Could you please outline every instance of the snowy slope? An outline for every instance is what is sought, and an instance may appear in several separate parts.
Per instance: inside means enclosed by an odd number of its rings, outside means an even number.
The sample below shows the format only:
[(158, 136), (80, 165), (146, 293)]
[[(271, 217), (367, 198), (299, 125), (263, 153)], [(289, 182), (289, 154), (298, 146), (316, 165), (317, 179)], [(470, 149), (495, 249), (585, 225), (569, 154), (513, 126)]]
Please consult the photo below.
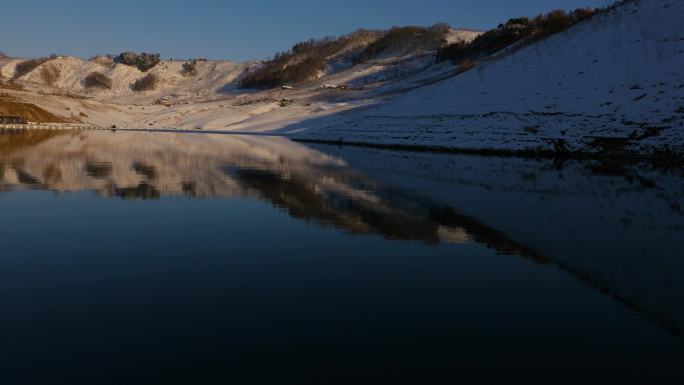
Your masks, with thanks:
[[(184, 62), (174, 61), (163, 61), (146, 73), (141, 72), (137, 68), (121, 64), (111, 65), (104, 65), (96, 62), (73, 57), (59, 57), (42, 64), (16, 81), (28, 90), (36, 92), (51, 93), (56, 92), (81, 95), (97, 100), (122, 104), (133, 104), (150, 103), (161, 97), (168, 97), (181, 100), (213, 97), (236, 80), (250, 64), (224, 61), (197, 61), (197, 74), (193, 76), (183, 76), (181, 72)], [(112, 89), (84, 88), (83, 79), (91, 72), (100, 72), (112, 80)], [(136, 92), (131, 89), (131, 85), (137, 80), (143, 77), (149, 72), (158, 77), (159, 81), (155, 91)], [(13, 77), (15, 66), (21, 59), (7, 59), (0, 62), (0, 76), (7, 78)], [(40, 73), (47, 67), (56, 68), (59, 72), (59, 77), (53, 84), (47, 85)]]
[[(90, 60), (66, 56), (48, 60), (29, 72), (14, 80), (29, 91), (40, 93), (58, 93), (82, 96), (102, 102), (137, 105), (153, 103), (163, 97), (174, 102), (218, 100), (247, 93), (260, 93), (255, 90), (238, 91), (237, 82), (244, 72), (262, 64), (258, 62), (237, 63), (226, 61), (196, 61), (196, 74), (184, 77), (182, 69), (185, 62), (164, 60), (144, 74), (135, 67), (117, 64), (105, 57), (97, 57)], [(371, 33), (367, 41), (363, 39), (352, 40), (329, 58), (328, 68), (322, 78), (303, 86), (315, 89), (329, 83), (354, 85), (392, 81), (421, 70), (434, 62), (434, 52), (423, 52), (429, 48), (408, 53), (385, 50), (382, 59), (372, 60), (365, 64), (357, 65), (353, 56), (374, 40)], [(112, 81), (111, 89), (84, 87), (84, 77), (93, 72), (102, 73)], [(460, 41), (469, 42), (482, 32), (449, 28), (444, 36), (447, 42)], [(0, 78), (14, 79), (16, 66), (26, 59), (0, 57)], [(154, 91), (136, 92), (131, 89), (131, 84), (148, 74), (156, 75), (159, 81)], [(58, 73), (57, 79), (51, 83), (46, 82), (43, 73), (48, 68)], [(375, 35), (381, 36), (382, 32), (378, 31)], [(429, 55), (429, 60), (424, 60)]]
[(483, 33), (483, 32), (479, 31), (463, 29), (456, 29), (450, 28), (446, 36), (446, 40), (448, 44), (459, 42), (463, 42), (467, 43), (470, 42)]
[(428, 146), (464, 149), (605, 151), (607, 147), (629, 153), (675, 152), (684, 153), (684, 21), (684, 2), (675, 0), (641, 0), (629, 2), (565, 31), (492, 62), (478, 62), (476, 68), (437, 84), (409, 92), (386, 103), (323, 120), (310, 121), (297, 129), (308, 128), (299, 138), (353, 142)]

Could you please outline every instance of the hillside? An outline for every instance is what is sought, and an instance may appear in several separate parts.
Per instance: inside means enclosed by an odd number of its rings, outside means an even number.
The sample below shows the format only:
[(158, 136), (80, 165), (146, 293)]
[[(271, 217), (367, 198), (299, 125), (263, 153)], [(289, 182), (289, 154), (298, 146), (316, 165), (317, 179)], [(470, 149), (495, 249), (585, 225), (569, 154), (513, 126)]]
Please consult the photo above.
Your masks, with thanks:
[[(321, 63), (319, 70), (294, 82), (276, 81), (259, 88), (276, 88), (284, 84), (300, 83), (325, 78), (351, 68), (360, 63), (392, 65), (399, 61), (429, 52), (433, 52), (443, 45), (455, 41), (469, 41), (478, 36), (479, 32), (452, 29), (444, 24), (428, 28), (418, 27), (395, 28), (389, 31), (377, 31), (361, 30), (343, 36), (314, 39), (296, 44), (288, 51), (276, 54), (273, 59), (262, 62), (237, 63), (228, 61), (192, 60), (185, 61), (163, 60), (144, 72), (134, 66), (115, 61), (112, 57), (98, 56), (88, 60), (66, 56), (54, 56), (47, 58), (27, 59), (0, 57), (0, 79), (12, 80), (27, 90), (39, 93), (61, 93), (80, 96), (99, 101), (121, 104), (146, 104), (163, 97), (176, 101), (204, 101), (240, 95), (238, 88), (245, 88), (246, 78), (262, 73), (272, 67), (275, 72), (286, 72), (299, 66), (309, 58), (316, 57)], [(157, 83), (150, 91), (138, 92), (133, 89), (134, 82), (150, 74), (158, 78)], [(109, 79), (109, 84), (101, 87), (90, 87), (86, 79), (92, 73), (98, 73)], [(185, 71), (185, 65), (191, 65), (192, 71)], [(424, 37), (421, 33), (431, 34)]]
[(643, 0), (627, 2), (561, 33), (511, 52), (499, 58), (478, 61), (474, 68), (458, 76), (404, 94), (392, 100), (330, 118), (312, 120), (291, 128), (302, 139), (390, 145), (420, 146), (468, 150), (540, 151), (563, 152), (567, 151), (633, 153), (668, 156), (673, 153), (684, 154), (684, 53), (684, 3), (673, 0)]
[[(35, 67), (17, 77), (17, 64), (26, 67), (24, 59), (0, 58), (3, 91), (15, 101), (40, 108), (62, 120), (80, 121), (102, 127), (196, 129), (232, 132), (271, 132), (306, 140), (465, 151), (536, 153), (585, 153), (666, 158), (684, 156), (684, 23), (684, 3), (673, 0), (626, 0), (598, 12), (582, 8), (569, 13), (555, 12), (533, 18), (513, 18), (486, 33), (455, 29), (439, 24), (429, 27), (398, 27), (385, 31), (360, 30), (343, 36), (304, 41), (264, 62), (237, 63), (221, 61), (162, 61), (147, 72), (102, 57), (86, 60), (66, 56), (40, 59)], [(156, 79), (148, 90), (134, 91), (135, 83), (152, 76)], [(91, 88), (85, 79), (96, 71), (106, 82)]]
[[(88, 60), (72, 57), (57, 57), (43, 63), (28, 73), (14, 80), (28, 90), (39, 92), (59, 92), (91, 98), (101, 101), (123, 104), (136, 104), (147, 103), (164, 96), (171, 96), (177, 99), (205, 98), (214, 96), (236, 79), (250, 64), (246, 63), (196, 61), (196, 73), (191, 76), (184, 76), (182, 72), (183, 61), (163, 61), (145, 74), (135, 67), (104, 61)], [(130, 88), (134, 82), (149, 73), (159, 77), (158, 84), (155, 90), (143, 93), (134, 91)], [(92, 72), (98, 72), (111, 79), (111, 88), (98, 87), (88, 88), (83, 80)], [(5, 78), (14, 78), (16, 67), (23, 59), (8, 59), (0, 62), (0, 73)], [(58, 75), (52, 84), (46, 80), (43, 73), (46, 69), (54, 69)]]
[(78, 119), (68, 119), (57, 116), (33, 104), (23, 102), (19, 99), (8, 94), (0, 93), (0, 116), (21, 116), (28, 120), (38, 122), (48, 122), (63, 123), (71, 121), (76, 123)]
[[(420, 84), (425, 78), (449, 76), (450, 65), (434, 66), (435, 49), (455, 41), (467, 42), (479, 36), (480, 32), (454, 29), (445, 25), (430, 27), (405, 27), (384, 31), (360, 30), (346, 35), (302, 42), (266, 61), (241, 63), (204, 60), (175, 61), (163, 60), (145, 72), (132, 65), (127, 65), (104, 56), (88, 59), (54, 56), (48, 58), (28, 59), (0, 57), (0, 86), (20, 102), (38, 106), (63, 119), (78, 120), (101, 127), (166, 128), (255, 131), (270, 130), (308, 118), (331, 114), (364, 104), (412, 79)], [(148, 90), (135, 90), (135, 84), (151, 76), (155, 78)], [(266, 76), (268, 81), (251, 89), (246, 79)], [(374, 53), (361, 62), (360, 58), (370, 47)], [(373, 44), (380, 41), (390, 42), (379, 48)], [(416, 31), (431, 32), (428, 37), (422, 37)], [(281, 100), (288, 100), (286, 109), (281, 107)], [(306, 67), (313, 57), (315, 68)], [(280, 89), (282, 84), (294, 87), (287, 90)], [(281, 73), (290, 74), (282, 78)]]

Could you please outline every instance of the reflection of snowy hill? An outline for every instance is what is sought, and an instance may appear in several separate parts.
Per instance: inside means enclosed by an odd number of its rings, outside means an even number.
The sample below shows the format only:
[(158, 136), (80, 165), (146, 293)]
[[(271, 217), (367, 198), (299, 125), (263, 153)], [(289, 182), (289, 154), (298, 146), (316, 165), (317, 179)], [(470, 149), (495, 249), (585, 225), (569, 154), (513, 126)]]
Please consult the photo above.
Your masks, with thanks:
[(580, 162), (431, 154), (321, 145), (309, 147), (280, 138), (261, 136), (237, 136), (186, 134), (85, 132), (78, 134), (58, 134), (3, 137), (0, 143), (0, 189), (37, 188), (58, 191), (95, 190), (102, 196), (119, 196), (125, 198), (157, 198), (168, 195), (199, 197), (226, 197), (243, 196), (266, 201), (296, 218), (358, 234), (378, 234), (390, 239), (429, 242), (482, 243), (502, 253), (521, 256), (542, 263), (555, 263), (587, 283), (614, 296), (677, 332), (684, 328), (683, 286), (684, 261), (680, 252), (684, 247), (684, 196), (684, 177), (679, 170), (661, 169), (648, 165), (629, 165), (596, 161)]
[(418, 193), (436, 204), (450, 207), (503, 234), (576, 275), (586, 282), (610, 293), (676, 331), (684, 330), (684, 307), (681, 302), (684, 292), (684, 284), (681, 278), (684, 271), (684, 211), (684, 195), (684, 177), (679, 170), (672, 171), (656, 169), (650, 165), (623, 166), (618, 163), (576, 162), (560, 163), (548, 160), (426, 154), (319, 145), (314, 148), (344, 160), (353, 168), (361, 170), (379, 183)]
[[(217, 167), (222, 164), (238, 164), (247, 167), (276, 167), (288, 172), (296, 172), (301, 168), (337, 165), (337, 161), (281, 138), (208, 136), (197, 135), (135, 133), (84, 132), (86, 133), (56, 135), (32, 144), (28, 143), (19, 134), (16, 139), (4, 137), (6, 144), (0, 154), (4, 168), (0, 182), (0, 190), (28, 186), (34, 186), (57, 191), (96, 190), (103, 196), (127, 194), (132, 198), (137, 188), (142, 192), (146, 189), (154, 195), (230, 196), (241, 194), (242, 189)], [(13, 149), (11, 143), (17, 143)]]
[(187, 134), (86, 132), (74, 135), (49, 132), (28, 132), (17, 135), (0, 136), (0, 191), (11, 189), (36, 188), (62, 192), (94, 189), (102, 197), (116, 196), (126, 199), (157, 199), (163, 196), (178, 195), (193, 197), (229, 197), (244, 196), (267, 201), (298, 219), (336, 227), (355, 234), (378, 234), (391, 239), (418, 240), (431, 243), (446, 242), (458, 243), (481, 242), (503, 252), (529, 253), (501, 234), (489, 231), (486, 227), (445, 207), (436, 207), (415, 197), (387, 190), (357, 171), (347, 167), (344, 162), (283, 138), (259, 136), (193, 135)]

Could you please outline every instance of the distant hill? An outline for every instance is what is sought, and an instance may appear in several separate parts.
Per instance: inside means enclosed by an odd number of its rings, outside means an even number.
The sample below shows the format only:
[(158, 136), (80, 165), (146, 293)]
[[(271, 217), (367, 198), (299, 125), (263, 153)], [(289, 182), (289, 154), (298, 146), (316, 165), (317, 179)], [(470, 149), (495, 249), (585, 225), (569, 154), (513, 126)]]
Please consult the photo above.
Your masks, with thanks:
[[(60, 92), (96, 98), (98, 100), (122, 103), (143, 103), (153, 101), (164, 95), (175, 95), (186, 99), (202, 97), (211, 97), (236, 80), (250, 64), (246, 63), (203, 61), (196, 61), (196, 71), (190, 76), (184, 75), (182, 65), (186, 62), (174, 61), (163, 61), (145, 73), (132, 66), (115, 63), (102, 57), (86, 60), (74, 57), (56, 57), (46, 61), (22, 76), (15, 78), (16, 68), (24, 59), (0, 59), (0, 73), (5, 79), (14, 78), (15, 83), (23, 85), (28, 90), (43, 92)], [(152, 74), (158, 78), (156, 89), (148, 93), (135, 92), (131, 85), (148, 74)], [(90, 73), (99, 73), (111, 79), (111, 88), (101, 87), (88, 88), (85, 79)]]
[[(296, 44), (288, 51), (276, 54), (273, 59), (262, 62), (239, 63), (224, 61), (194, 60), (182, 61), (162, 60), (144, 73), (134, 66), (115, 61), (112, 57), (98, 56), (88, 60), (66, 56), (56, 56), (38, 59), (27, 59), (0, 57), (0, 77), (10, 79), (30, 91), (45, 93), (61, 93), (121, 104), (142, 104), (154, 102), (164, 97), (177, 101), (199, 101), (226, 98), (240, 88), (255, 88), (266, 89), (288, 84), (294, 85), (320, 79), (353, 67), (358, 62), (367, 62), (377, 59), (389, 59), (431, 52), (456, 39), (471, 40), (480, 33), (472, 31), (455, 30), (445, 25), (438, 25), (430, 28), (416, 27), (395, 28), (389, 31), (360, 30), (343, 36), (309, 40)], [(155, 78), (154, 87), (144, 92), (136, 92), (134, 84), (148, 75)], [(108, 79), (106, 86), (94, 86), (86, 80), (92, 73)]]

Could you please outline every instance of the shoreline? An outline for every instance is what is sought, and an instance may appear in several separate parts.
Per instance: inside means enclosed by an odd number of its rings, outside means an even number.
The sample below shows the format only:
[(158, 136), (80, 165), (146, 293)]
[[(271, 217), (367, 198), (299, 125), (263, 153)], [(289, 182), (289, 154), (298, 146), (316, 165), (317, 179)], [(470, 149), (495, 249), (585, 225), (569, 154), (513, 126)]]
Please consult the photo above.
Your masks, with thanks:
[[(472, 148), (463, 148), (431, 145), (378, 143), (354, 141), (299, 138), (290, 134), (279, 132), (260, 132), (190, 129), (154, 128), (106, 128), (93, 126), (77, 128), (56, 128), (18, 127), (15, 124), (13, 128), (0, 126), (0, 134), (5, 132), (52, 131), (110, 131), (114, 134), (118, 131), (129, 132), (166, 133), (193, 134), (282, 137), (298, 143), (323, 144), (337, 146), (347, 146), (420, 153), (450, 154), (469, 155), (492, 157), (506, 157), (536, 159), (583, 160), (607, 160), (652, 162), (672, 166), (684, 167), (684, 156), (678, 155), (668, 157), (664, 156), (623, 153), (575, 151), (558, 152), (551, 150), (514, 149)], [(44, 124), (48, 126), (52, 124)]]
[(349, 146), (412, 152), (448, 154), (473, 155), (496, 157), (505, 157), (551, 159), (584, 160), (596, 160), (607, 159), (658, 162), (664, 162), (673, 165), (684, 165), (684, 156), (666, 157), (649, 155), (610, 153), (594, 153), (582, 151), (557, 152), (549, 150), (526, 150), (504, 149), (478, 148), (464, 148), (422, 145), (389, 144), (362, 142), (329, 140), (296, 138), (289, 138), (293, 141), (303, 143), (321, 144), (343, 146)]

